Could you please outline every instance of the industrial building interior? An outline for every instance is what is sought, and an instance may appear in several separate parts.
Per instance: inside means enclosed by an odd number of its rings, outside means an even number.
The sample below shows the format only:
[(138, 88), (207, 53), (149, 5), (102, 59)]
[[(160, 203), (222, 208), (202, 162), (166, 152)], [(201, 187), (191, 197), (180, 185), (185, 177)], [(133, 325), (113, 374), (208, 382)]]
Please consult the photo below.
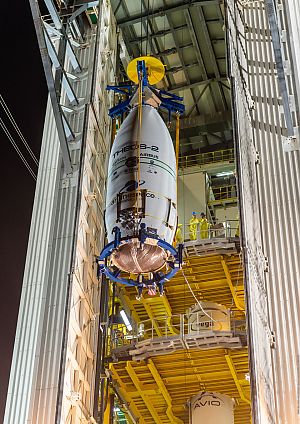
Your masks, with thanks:
[[(246, 424), (299, 424), (300, 414), (297, 373), (297, 313), (298, 233), (277, 224), (288, 212), (294, 224), (299, 221), (295, 204), (299, 200), (296, 177), (299, 173), (299, 128), (296, 104), (298, 86), (288, 72), (284, 75), (283, 64), (294, 65), (291, 44), (280, 57), (281, 42), (289, 41), (287, 13), (281, 1), (275, 14), (275, 1), (221, 0), (29, 0), (49, 91), (40, 162), (4, 423), (15, 424), (17, 415), (21, 424), (195, 424), (199, 423)], [(143, 254), (149, 263), (156, 258), (148, 252), (163, 252), (165, 258), (160, 267), (134, 268), (120, 264), (122, 255), (136, 265)], [(150, 148), (142, 138), (149, 107), (165, 136), (157, 136), (157, 128), (150, 128)], [(159, 200), (167, 212), (156, 227), (151, 224), (161, 212), (159, 206), (146, 213), (146, 207)], [(152, 154), (164, 140), (171, 144), (167, 159)], [(177, 201), (172, 198), (172, 187), (161, 197), (167, 173), (173, 177)], [(166, 176), (154, 188), (149, 189), (161, 168)], [(132, 135), (116, 151), (123, 133)], [(120, 184), (110, 199), (108, 194), (113, 184)], [(161, 228), (173, 238), (169, 241), (156, 228)], [(158, 73), (159, 77), (154, 89), (150, 79)], [(148, 177), (150, 183), (142, 193), (140, 187)], [(289, 231), (291, 245), (285, 244), (285, 231)], [(278, 21), (282, 25), (284, 37), (279, 38)], [(150, 165), (143, 175), (142, 163)], [(170, 225), (171, 214), (178, 224)], [(132, 206), (121, 209), (122, 202)]]
[[(144, 294), (140, 301), (136, 299), (137, 290), (114, 283), (109, 285), (109, 306), (106, 312), (109, 318), (107, 332), (105, 372), (110, 377), (101, 385), (100, 400), (104, 423), (189, 423), (189, 402), (198, 392), (213, 392), (225, 394), (234, 399), (234, 424), (251, 423), (251, 407), (243, 276), (243, 261), (239, 244), (238, 204), (230, 86), (226, 40), (225, 6), (215, 2), (200, 2), (194, 8), (168, 1), (113, 1), (112, 8), (123, 38), (121, 48), (127, 51), (120, 60), (118, 82), (128, 82), (126, 60), (149, 55), (161, 59), (167, 72), (158, 87), (181, 96), (186, 109), (180, 120), (180, 145), (178, 190), (179, 218), (184, 246), (184, 274), (180, 272), (165, 287), (165, 295), (161, 297)], [(215, 323), (202, 314), (202, 322), (192, 331), (188, 312), (196, 303), (195, 298), (202, 302), (210, 302), (207, 307), (222, 305), (228, 314), (229, 323), (222, 329), (219, 316)], [(208, 231), (201, 231), (198, 225), (196, 240), (190, 241), (189, 223), (193, 211), (205, 213), (209, 222)], [(175, 140), (175, 121), (172, 117), (170, 132)], [(124, 324), (120, 311), (128, 317), (129, 323)], [(167, 125), (168, 115), (162, 115)]]
[[(272, 56), (278, 30), (269, 29), (265, 5), (274, 1), (252, 2), (245, 0), (29, 0), (49, 92), (32, 218), (4, 423), (61, 424), (188, 424), (207, 423), (262, 424), (299, 423), (284, 417), (300, 416), (296, 371), (298, 323), (292, 324), (298, 315), (292, 311), (298, 269), (295, 258), (299, 244), (296, 238), (283, 256), (276, 245), (285, 231), (277, 231), (281, 208), (298, 196), (296, 176), (299, 168), (296, 155), (283, 157), (282, 143), (288, 145), (286, 152), (300, 150), (294, 130), (298, 130), (297, 113), (288, 109), (296, 104), (279, 95), (277, 84), (278, 49), (276, 59)], [(157, 128), (147, 127), (152, 139), (143, 137), (145, 109), (156, 118)], [(277, 317), (285, 306), (292, 337)], [(286, 337), (293, 349), (273, 348)], [(160, 265), (142, 268), (143, 263), (154, 262), (160, 254), (163, 259)], [(287, 407), (281, 399), (281, 392), (294, 397)], [(292, 377), (277, 364), (291, 364)], [(161, 76), (152, 87), (152, 71)], [(281, 293), (290, 286), (285, 304)], [(282, 390), (273, 390), (277, 381), (282, 382)], [(269, 273), (268, 254), (273, 266), (273, 274)], [(294, 271), (287, 272), (286, 257)], [(142, 162), (150, 167), (141, 172)], [(289, 89), (296, 87), (290, 77)], [(288, 237), (295, 237), (296, 232), (291, 230)], [(286, 186), (278, 182), (279, 174)]]

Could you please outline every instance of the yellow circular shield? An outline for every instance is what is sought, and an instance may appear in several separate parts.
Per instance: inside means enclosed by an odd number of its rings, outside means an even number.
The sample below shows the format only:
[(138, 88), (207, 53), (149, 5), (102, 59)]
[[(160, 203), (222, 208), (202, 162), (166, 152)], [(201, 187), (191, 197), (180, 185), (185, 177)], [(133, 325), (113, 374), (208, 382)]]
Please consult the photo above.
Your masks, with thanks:
[(148, 56), (142, 56), (132, 60), (128, 65), (127, 70), (127, 74), (131, 81), (138, 84), (137, 62), (144, 60), (147, 72), (148, 81), (151, 86), (157, 83), (162, 80), (165, 74), (165, 69), (163, 63), (158, 59), (154, 57)]

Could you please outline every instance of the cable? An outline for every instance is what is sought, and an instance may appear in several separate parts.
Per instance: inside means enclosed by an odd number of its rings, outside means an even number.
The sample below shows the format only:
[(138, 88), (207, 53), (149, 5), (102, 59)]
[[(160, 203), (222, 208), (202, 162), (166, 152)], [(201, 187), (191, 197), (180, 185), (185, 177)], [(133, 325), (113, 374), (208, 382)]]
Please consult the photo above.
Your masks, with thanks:
[(141, 0), (140, 16), (141, 14), (140, 30), (141, 34), (140, 35), (140, 56), (142, 56), (142, 28), (143, 24), (142, 13), (142, 2)]
[(149, 5), (150, 0), (148, 0), (147, 9), (147, 17), (146, 34), (146, 57), (148, 54), (148, 42), (150, 46), (149, 33), (149, 11), (150, 3)]
[(23, 135), (15, 121), (5, 101), (4, 100), (2, 95), (0, 93), (0, 103), (2, 107), (14, 128), (17, 133), (22, 141), (28, 152), (37, 166), (38, 166), (39, 163), (38, 160), (28, 144), (25, 139)]
[(154, 31), (153, 32), (154, 24), (154, 12), (153, 14), (154, 8), (154, 1), (156, 0), (152, 0), (151, 15), (151, 19), (150, 21), (151, 25), (150, 30), (151, 28), (151, 33), (149, 36), (149, 41), (150, 55), (155, 54), (155, 52), (152, 47), (153, 47), (152, 40), (150, 43), (151, 37), (151, 35)]
[(180, 141), (180, 117), (179, 113), (176, 113), (176, 123), (175, 148), (176, 159), (177, 185), (177, 193), (178, 191), (178, 173), (179, 159)]
[(34, 179), (35, 180), (37, 179), (36, 175), (30, 166), (25, 158), (17, 145), (14, 140), (4, 123), (2, 119), (0, 117), (0, 125), (14, 148), (24, 164), (31, 175)]
[(140, 147), (142, 139), (142, 116), (143, 112), (142, 108), (143, 96), (142, 77), (140, 76), (139, 76), (138, 97), (138, 119), (139, 123), (138, 140), (138, 144), (137, 161), (138, 159), (137, 168), (137, 185), (138, 183), (137, 190), (137, 219), (139, 216), (139, 202), (141, 199), (141, 205), (142, 207), (142, 202), (140, 185), (141, 173), (140, 164), (141, 158), (141, 154)]
[(192, 295), (196, 301), (196, 302), (200, 308), (204, 315), (205, 315), (211, 320), (216, 323), (218, 321), (214, 320), (210, 315), (209, 316), (203, 308), (201, 304), (195, 295), (186, 277), (182, 268), (181, 267), (181, 271), (187, 285), (188, 285), (189, 289), (190, 290)]

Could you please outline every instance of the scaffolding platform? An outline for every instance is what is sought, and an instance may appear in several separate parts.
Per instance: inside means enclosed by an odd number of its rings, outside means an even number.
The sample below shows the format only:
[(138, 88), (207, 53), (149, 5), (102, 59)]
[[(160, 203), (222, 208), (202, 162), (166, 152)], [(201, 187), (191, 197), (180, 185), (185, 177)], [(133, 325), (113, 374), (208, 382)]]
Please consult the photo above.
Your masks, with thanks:
[(192, 241), (188, 241), (184, 243), (184, 257), (199, 256), (233, 254), (239, 253), (240, 247), (240, 239), (237, 237), (219, 237), (221, 238), (203, 239)]
[(157, 337), (153, 339), (146, 339), (129, 345), (114, 349), (112, 353), (113, 358), (119, 360), (129, 360), (140, 361), (155, 356), (169, 354), (181, 350), (199, 349), (204, 350), (217, 348), (234, 349), (240, 349), (246, 347), (246, 337), (242, 334), (235, 334), (230, 331), (226, 332), (222, 331), (207, 331), (196, 334), (178, 335), (166, 337)]

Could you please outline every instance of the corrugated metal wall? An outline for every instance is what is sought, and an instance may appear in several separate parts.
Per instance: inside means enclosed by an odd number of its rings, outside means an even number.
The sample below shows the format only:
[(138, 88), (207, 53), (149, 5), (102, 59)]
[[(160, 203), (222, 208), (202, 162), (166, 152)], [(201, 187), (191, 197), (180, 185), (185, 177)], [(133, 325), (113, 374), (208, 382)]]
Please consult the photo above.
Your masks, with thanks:
[(263, 253), (256, 179), (257, 166), (257, 157), (256, 148), (253, 137), (252, 123), (253, 101), (251, 97), (248, 74), (248, 52), (245, 37), (248, 28), (245, 24), (243, 7), (239, 2), (232, 0), (227, 0), (227, 6), (229, 57), (229, 71), (232, 83), (232, 90), (236, 153), (237, 153), (237, 169), (240, 200), (240, 215), (242, 231), (242, 244), (245, 266), (245, 277), (250, 367), (251, 373), (252, 419), (254, 423), (264, 424), (275, 423), (274, 413), (272, 369), (270, 341), (270, 333), (267, 302), (267, 296), (264, 279), (265, 261)]
[[(299, 320), (300, 316), (299, 275), (300, 240), (300, 197), (299, 193), (300, 173), (300, 151), (284, 152), (282, 135), (286, 135), (284, 118), (282, 114), (281, 102), (267, 17), (264, 4), (260, 2), (247, 6), (246, 19), (248, 26), (247, 40), (250, 90), (255, 103), (255, 109), (253, 116), (254, 140), (260, 155), (260, 165), (257, 169), (258, 189), (263, 241), (263, 250), (268, 259), (269, 271), (266, 275), (266, 282), (272, 329), (275, 335), (275, 347), (272, 351), (276, 408), (276, 424), (295, 424), (300, 422), (299, 405)], [(293, 84), (289, 83), (290, 78), (286, 61), (289, 60), (287, 45), (282, 48), (292, 112), (296, 111), (293, 105)], [(279, 19), (280, 26), (285, 23)], [(294, 121), (298, 118), (293, 114)], [(278, 7), (279, 14), (282, 7)]]
[[(37, 185), (29, 241), (21, 300), (5, 416), (4, 424), (27, 423), (46, 424), (88, 422), (93, 413), (93, 392), (95, 376), (100, 287), (95, 275), (94, 259), (100, 250), (103, 239), (103, 212), (107, 158), (110, 142), (110, 124), (107, 117), (107, 109), (111, 103), (104, 86), (114, 79), (114, 68), (116, 45), (116, 29), (110, 6), (104, 1), (101, 7), (100, 35), (97, 55), (95, 57), (96, 27), (88, 34), (84, 44), (77, 52), (84, 71), (74, 87), (82, 105), (71, 118), (73, 127), (78, 134), (77, 140), (71, 147), (72, 162), (75, 169), (71, 177), (63, 175), (55, 124), (50, 104), (47, 108)], [(94, 101), (90, 104), (92, 83), (95, 76), (96, 80)], [(93, 74), (94, 57), (97, 61), (96, 75)]]
[[(253, 315), (253, 325), (251, 329), (252, 349), (253, 354), (251, 358), (254, 363), (256, 396), (254, 400), (254, 423), (276, 422), (278, 424), (296, 424), (300, 422), (299, 387), (299, 357), (300, 349), (299, 332), (300, 310), (299, 260), (300, 254), (300, 197), (299, 193), (300, 173), (300, 151), (285, 152), (283, 146), (287, 134), (276, 73), (276, 69), (267, 15), (263, 1), (252, 2), (244, 1), (244, 7), (238, 6), (243, 11), (246, 57), (245, 68), (250, 94), (254, 102), (254, 108), (250, 113), (253, 132), (253, 152), (257, 151), (259, 156), (259, 164), (254, 167), (250, 176), (246, 171), (249, 167), (249, 156), (243, 156), (243, 150), (251, 149), (252, 139), (239, 137), (239, 157), (242, 168), (240, 173), (241, 199), (243, 203), (244, 227), (246, 244), (253, 243), (254, 230), (257, 229), (256, 245), (267, 259), (266, 266), (265, 283), (255, 284), (255, 268), (261, 262), (258, 256), (251, 257), (252, 253), (247, 245), (250, 261), (248, 287), (248, 295), (254, 299), (258, 308), (251, 301), (248, 303), (250, 315)], [(276, 2), (281, 40), (281, 48), (291, 111), (296, 135), (298, 134), (299, 54), (299, 3), (292, 0), (288, 2)], [(266, 403), (261, 403), (261, 398), (267, 395), (262, 392), (264, 375), (260, 372), (267, 368), (269, 376), (270, 364), (273, 368), (275, 409), (272, 420), (265, 409)], [(274, 333), (272, 361), (267, 354), (263, 363), (261, 355), (263, 349), (254, 343), (256, 334), (267, 350), (270, 340), (270, 329)], [(257, 211), (246, 212), (244, 207), (250, 206), (249, 200), (254, 202)], [(238, 114), (242, 112), (242, 106), (237, 103)], [(239, 60), (243, 65), (242, 55), (240, 51)], [(267, 294), (267, 306), (265, 303), (265, 289)], [(256, 293), (250, 294), (256, 285)], [(260, 314), (265, 304), (264, 314)], [(264, 339), (262, 330), (266, 330)], [(266, 325), (261, 325), (266, 318)], [(244, 119), (241, 113), (240, 120)]]

